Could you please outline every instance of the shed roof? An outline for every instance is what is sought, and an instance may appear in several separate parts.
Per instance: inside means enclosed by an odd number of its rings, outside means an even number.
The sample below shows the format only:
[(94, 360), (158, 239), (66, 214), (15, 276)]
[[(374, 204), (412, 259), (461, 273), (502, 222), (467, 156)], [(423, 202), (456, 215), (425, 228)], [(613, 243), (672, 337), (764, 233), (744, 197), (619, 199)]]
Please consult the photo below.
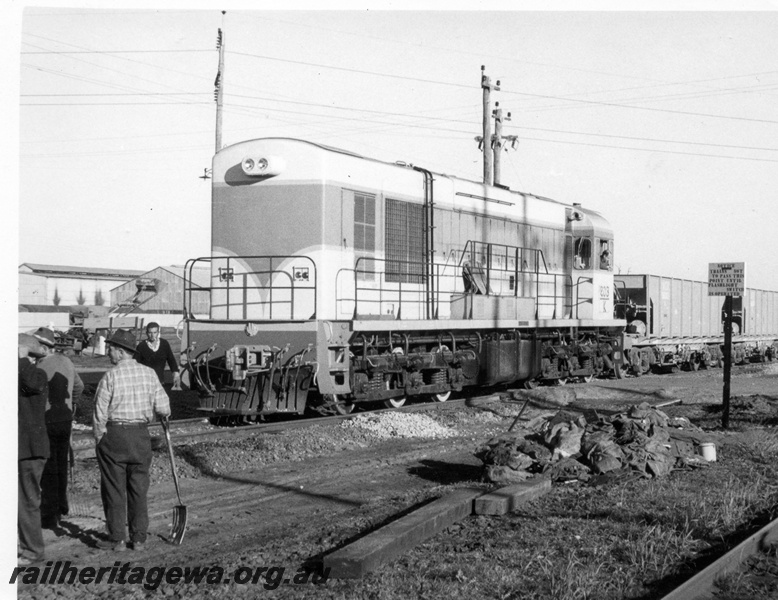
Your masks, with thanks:
[(136, 270), (105, 268), (72, 266), (54, 265), (31, 263), (22, 263), (19, 267), (20, 271), (29, 273), (54, 277), (100, 278), (119, 279), (131, 279), (141, 275), (146, 271)]

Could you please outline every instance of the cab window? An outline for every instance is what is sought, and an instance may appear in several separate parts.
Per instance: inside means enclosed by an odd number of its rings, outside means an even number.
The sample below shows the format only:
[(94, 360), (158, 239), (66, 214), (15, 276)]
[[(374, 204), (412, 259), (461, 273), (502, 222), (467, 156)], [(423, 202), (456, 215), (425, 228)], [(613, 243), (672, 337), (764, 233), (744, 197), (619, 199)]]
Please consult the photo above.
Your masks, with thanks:
[(610, 271), (613, 269), (613, 240), (603, 238), (598, 240), (598, 269)]
[(584, 237), (575, 238), (574, 247), (574, 269), (590, 269), (591, 267), (592, 248), (591, 239)]

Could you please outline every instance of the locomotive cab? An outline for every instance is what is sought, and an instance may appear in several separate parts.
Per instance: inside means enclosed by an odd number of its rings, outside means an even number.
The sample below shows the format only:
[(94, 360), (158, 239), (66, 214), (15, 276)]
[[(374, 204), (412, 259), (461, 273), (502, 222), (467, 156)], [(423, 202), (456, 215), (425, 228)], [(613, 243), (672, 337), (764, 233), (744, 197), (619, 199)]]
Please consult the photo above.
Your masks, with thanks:
[(574, 205), (575, 209), (569, 212), (568, 220), (570, 224), (567, 243), (570, 249), (569, 267), (578, 304), (577, 311), (579, 318), (598, 319), (611, 319), (613, 314), (613, 291), (614, 237), (611, 228), (602, 216), (593, 211), (581, 209), (579, 205)]

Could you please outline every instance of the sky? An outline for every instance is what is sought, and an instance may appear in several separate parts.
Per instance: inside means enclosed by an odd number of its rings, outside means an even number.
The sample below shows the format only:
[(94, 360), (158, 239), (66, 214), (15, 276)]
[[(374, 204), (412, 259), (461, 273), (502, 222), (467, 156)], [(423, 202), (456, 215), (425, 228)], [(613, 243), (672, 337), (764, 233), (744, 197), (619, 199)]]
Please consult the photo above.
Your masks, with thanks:
[(171, 9), (155, 10), (153, 4), (111, 3), (121, 9), (96, 10), (88, 4), (50, 2), (18, 11), (18, 43), (10, 55), (18, 64), (18, 262), (148, 270), (210, 253), (210, 181), (201, 178), (215, 151), (214, 81), (218, 66), (217, 31), (222, 28), (225, 47), (223, 145), (265, 136), (293, 137), (330, 145), (378, 159), (405, 162), (468, 179), (482, 180), (482, 155), (474, 138), (482, 133), (481, 68), (501, 88), (490, 96), (510, 117), (502, 133), (519, 136), (517, 147), (502, 153), (502, 182), (514, 189), (582, 205), (602, 213), (615, 229), (616, 270), (707, 281), (709, 262), (746, 262), (749, 287), (778, 290), (778, 270), (773, 265), (778, 167), (778, 17), (775, 1), (753, 5), (766, 10), (614, 11), (599, 3), (582, 3), (591, 10), (499, 10), (505, 3), (479, 3), (480, 10), (247, 10), (225, 3), (226, 14), (203, 3), (170, 4)]

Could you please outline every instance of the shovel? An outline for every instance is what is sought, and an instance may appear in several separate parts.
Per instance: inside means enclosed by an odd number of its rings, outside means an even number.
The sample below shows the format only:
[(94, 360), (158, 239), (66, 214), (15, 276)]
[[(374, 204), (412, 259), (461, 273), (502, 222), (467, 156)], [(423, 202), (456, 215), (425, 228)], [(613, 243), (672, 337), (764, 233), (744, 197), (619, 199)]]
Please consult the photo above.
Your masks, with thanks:
[(182, 503), (180, 493), (178, 478), (175, 465), (173, 449), (171, 442), (169, 431), (169, 423), (167, 417), (162, 417), (161, 423), (166, 439), (173, 476), (178, 501), (178, 505), (174, 506), (173, 520), (171, 531), (168, 541), (175, 545), (181, 545), (185, 534), (187, 522), (187, 508)]

